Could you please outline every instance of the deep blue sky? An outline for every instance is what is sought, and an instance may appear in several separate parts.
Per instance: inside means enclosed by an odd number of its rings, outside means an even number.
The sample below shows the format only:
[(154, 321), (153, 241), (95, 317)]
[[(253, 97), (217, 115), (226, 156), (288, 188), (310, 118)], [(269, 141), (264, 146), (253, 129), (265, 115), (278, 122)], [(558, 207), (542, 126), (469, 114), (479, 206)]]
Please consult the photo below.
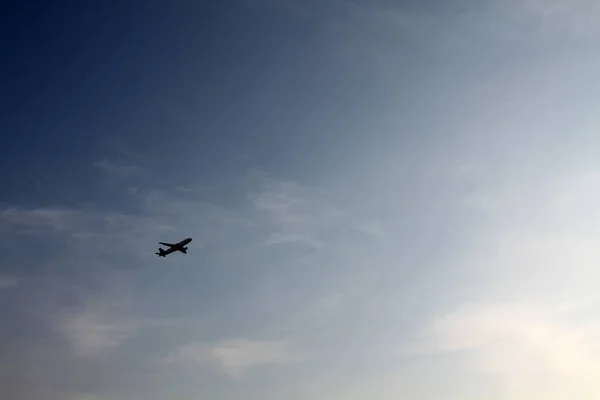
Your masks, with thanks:
[[(103, 400), (280, 399), (421, 399), (564, 400), (598, 392), (597, 302), (600, 176), (598, 172), (600, 83), (599, 25), (600, 5), (594, 0), (377, 1), (323, 0), (201, 2), (183, 1), (20, 3), (5, 5), (0, 15), (1, 170), (0, 215), (0, 369), (0, 398), (10, 400)], [(159, 241), (171, 242), (192, 236), (189, 252), (159, 259), (154, 255)]]
[[(461, 68), (459, 60), (450, 64), (419, 46), (414, 40), (397, 35), (389, 45), (401, 50), (393, 56), (394, 67), (379, 66), (359, 37), (369, 35), (390, 40), (373, 28), (354, 29), (347, 43), (339, 44), (335, 33), (328, 35), (339, 13), (348, 12), (326, 3), (315, 8), (311, 18), (286, 14), (275, 4), (254, 5), (239, 3), (146, 2), (109, 5), (99, 4), (13, 5), (8, 13), (5, 36), (12, 39), (2, 43), (5, 103), (2, 129), (15, 137), (5, 145), (9, 157), (3, 158), (3, 168), (25, 158), (36, 159), (36, 163), (23, 163), (19, 173), (6, 178), (25, 197), (44, 172), (62, 170), (43, 179), (54, 194), (50, 201), (64, 201), (59, 196), (67, 181), (88, 181), (94, 186), (87, 170), (76, 168), (102, 156), (109, 142), (117, 138), (143, 155), (162, 178), (189, 181), (190, 176), (208, 179), (218, 173), (222, 178), (235, 176), (250, 165), (270, 169), (286, 169), (282, 173), (314, 180), (331, 168), (330, 160), (355, 157), (356, 147), (378, 152), (381, 133), (368, 129), (392, 111), (400, 119), (413, 113), (405, 125), (415, 136), (429, 133), (425, 114), (416, 119), (413, 111), (426, 107), (434, 110), (452, 84), (439, 70)], [(416, 92), (416, 86), (431, 82), (442, 89), (437, 92)], [(68, 189), (79, 196), (91, 190), (89, 186)], [(477, 67), (468, 74), (481, 73)]]

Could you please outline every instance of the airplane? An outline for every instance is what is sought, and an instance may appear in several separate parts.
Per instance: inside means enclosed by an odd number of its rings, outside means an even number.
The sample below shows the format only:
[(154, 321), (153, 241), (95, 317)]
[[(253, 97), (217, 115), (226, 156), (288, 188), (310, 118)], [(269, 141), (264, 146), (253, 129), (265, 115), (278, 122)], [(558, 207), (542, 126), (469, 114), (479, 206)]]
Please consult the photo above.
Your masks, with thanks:
[(187, 238), (175, 244), (167, 243), (163, 242), (159, 242), (160, 245), (168, 246), (170, 248), (166, 250), (165, 250), (161, 248), (158, 249), (158, 252), (154, 253), (160, 257), (163, 257), (176, 251), (179, 251), (185, 254), (187, 254), (187, 249), (186, 245), (192, 241), (192, 238)]

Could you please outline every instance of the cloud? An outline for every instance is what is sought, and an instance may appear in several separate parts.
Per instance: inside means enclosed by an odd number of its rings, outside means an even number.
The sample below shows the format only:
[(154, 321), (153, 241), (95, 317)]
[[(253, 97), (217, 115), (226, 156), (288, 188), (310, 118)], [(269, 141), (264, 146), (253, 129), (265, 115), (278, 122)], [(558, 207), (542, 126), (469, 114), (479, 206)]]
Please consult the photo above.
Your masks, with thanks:
[(265, 245), (268, 246), (287, 243), (300, 243), (305, 244), (312, 247), (319, 248), (323, 247), (323, 242), (312, 239), (309, 235), (296, 234), (292, 234), (274, 233), (266, 240)]
[(144, 191), (140, 199), (140, 205), (138, 212), (126, 213), (100, 209), (93, 207), (67, 208), (46, 206), (38, 208), (11, 207), (0, 211), (0, 215), (3, 223), (0, 227), (0, 234), (5, 234), (8, 239), (15, 240), (20, 235), (39, 236), (52, 234), (53, 240), (59, 240), (66, 248), (64, 253), (55, 253), (56, 257), (67, 259), (75, 254), (85, 256), (86, 260), (98, 260), (94, 257), (112, 255), (116, 258), (126, 255), (140, 259), (144, 253), (151, 253), (151, 246), (159, 241), (175, 240), (181, 235), (193, 234), (199, 246), (219, 243), (225, 246), (224, 236), (246, 226), (248, 220), (233, 210), (199, 200), (191, 199), (185, 200), (169, 195), (163, 191)]
[(544, 31), (558, 31), (570, 34), (578, 37), (599, 32), (597, 22), (600, 17), (600, 4), (594, 0), (515, 0), (511, 2), (505, 2), (507, 7), (512, 8), (512, 14), (515, 19), (537, 24), (538, 28)]
[(87, 309), (81, 312), (62, 317), (56, 324), (56, 330), (65, 335), (71, 347), (76, 354), (83, 357), (95, 357), (100, 355), (106, 351), (116, 348), (123, 342), (133, 336), (135, 326), (130, 320), (117, 318), (109, 315), (104, 311), (91, 309)]
[(106, 157), (101, 159), (94, 162), (93, 165), (101, 171), (108, 176), (113, 177), (124, 180), (130, 179), (139, 176), (143, 172), (141, 168), (135, 165), (128, 165), (118, 164)]
[(149, 160), (147, 157), (135, 151), (130, 147), (122, 140), (118, 138), (114, 138), (105, 139), (103, 145), (106, 150), (122, 159), (128, 160), (128, 162), (137, 165), (146, 164)]
[[(600, 174), (593, 169), (571, 166), (567, 169), (554, 170), (550, 173), (533, 175), (522, 168), (520, 174), (506, 177), (483, 168), (481, 178), (463, 195), (464, 205), (476, 223), (472, 228), (471, 238), (455, 250), (455, 258), (443, 260), (445, 271), (450, 271), (450, 276), (464, 300), (478, 299), (483, 302), (508, 300), (559, 303), (573, 300), (587, 302), (600, 300), (592, 282), (600, 278), (600, 272), (596, 267), (600, 261), (600, 253), (597, 244), (600, 239), (600, 214), (594, 203), (600, 194)], [(495, 180), (496, 184), (492, 187), (490, 180)]]
[(70, 227), (72, 222), (78, 219), (81, 215), (80, 211), (61, 208), (56, 208), (46, 207), (34, 209), (26, 209), (15, 207), (11, 207), (0, 210), (0, 217), (2, 221), (2, 225), (0, 225), (0, 232), (12, 229), (26, 229), (25, 231), (21, 230), (19, 232), (39, 233), (38, 229), (49, 227), (59, 230), (65, 229)]
[(577, 321), (569, 310), (562, 306), (550, 307), (533, 306), (521, 303), (481, 303), (466, 305), (435, 318), (422, 333), (420, 345), (405, 350), (405, 355), (413, 353), (438, 354), (453, 354), (458, 357), (457, 362), (476, 373), (497, 377), (511, 399), (520, 399), (528, 393), (532, 398), (567, 399), (578, 393), (600, 393), (600, 323), (588, 321), (584, 323)]
[[(377, 56), (370, 58), (384, 60), (396, 53), (386, 50), (386, 43), (394, 47), (398, 38), (409, 39), (445, 54), (455, 56), (457, 51), (471, 51), (480, 47), (483, 40), (489, 44), (500, 43), (527, 44), (554, 41), (558, 39), (577, 40), (596, 38), (600, 35), (600, 27), (597, 22), (600, 18), (600, 3), (595, 0), (484, 0), (470, 7), (412, 7), (401, 3), (387, 2), (339, 2), (345, 5), (339, 8), (347, 11), (347, 18), (342, 22), (336, 13), (333, 26), (337, 27), (345, 26), (342, 42), (350, 40), (353, 47), (360, 49), (371, 47), (371, 52)], [(361, 36), (355, 37), (352, 32), (360, 32)], [(385, 31), (385, 36), (379, 34)]]
[[(596, 398), (600, 393), (600, 317), (595, 306), (600, 299), (595, 284), (600, 277), (599, 266), (600, 216), (596, 203), (600, 195), (600, 175), (597, 170), (574, 166), (543, 175), (528, 176), (523, 171), (518, 178), (498, 180), (494, 189), (480, 185), (476, 195), (468, 195), (466, 203), (479, 217), (477, 234), (469, 241), (456, 260), (447, 260), (445, 268), (454, 274), (453, 288), (461, 297), (425, 319), (423, 329), (416, 332), (416, 339), (400, 350), (402, 357), (425, 360), (433, 366), (449, 360), (455, 368), (476, 379), (492, 380), (506, 399), (547, 399)], [(481, 181), (488, 179), (483, 168)]]
[(182, 346), (174, 351), (165, 359), (165, 363), (170, 364), (198, 365), (207, 366), (218, 370), (232, 378), (239, 378), (252, 369), (259, 367), (282, 365), (303, 361), (304, 357), (290, 350), (289, 345), (284, 341), (258, 341), (246, 339), (234, 339), (221, 341), (209, 344), (203, 343), (193, 343)]
[(594, 0), (490, 0), (481, 3), (480, 7), (470, 10), (459, 17), (461, 24), (452, 29), (457, 33), (458, 41), (473, 45), (476, 35), (492, 40), (508, 41), (514, 43), (535, 43), (562, 40), (580, 40), (598, 37), (600, 33), (597, 22), (600, 15), (600, 5)]
[(361, 231), (364, 222), (355, 216), (349, 215), (327, 198), (327, 193), (316, 188), (301, 186), (294, 182), (284, 181), (278, 181), (266, 178), (261, 191), (250, 196), (253, 206), (259, 217), (269, 224), (272, 231), (265, 244), (269, 245), (285, 243), (302, 243), (315, 248), (322, 248), (326, 244), (331, 245), (333, 241), (332, 231), (344, 232)]
[(6, 289), (11, 288), (17, 286), (20, 282), (18, 278), (10, 276), (4, 275), (0, 275), (0, 290), (2, 289)]
[(370, 236), (374, 237), (381, 238), (385, 237), (385, 231), (384, 224), (379, 220), (372, 220), (374, 221), (369, 221), (364, 224), (361, 229), (361, 231)]
[(143, 318), (130, 311), (116, 311), (123, 306), (119, 300), (111, 307), (108, 301), (104, 300), (95, 302), (79, 311), (64, 313), (55, 319), (54, 329), (66, 338), (73, 353), (80, 357), (89, 358), (98, 358), (118, 348), (129, 340), (134, 340), (146, 330), (155, 330), (159, 328), (170, 330), (185, 327), (190, 328), (197, 324), (198, 320), (194, 318), (178, 318), (174, 317), (160, 318)]
[(306, 224), (314, 222), (315, 215), (311, 212), (316, 205), (314, 198), (308, 197), (313, 194), (293, 182), (267, 182), (263, 190), (254, 196), (252, 201), (255, 208), (259, 211), (264, 212), (266, 216), (278, 224), (285, 225), (302, 224)]
[[(263, 244), (267, 246), (298, 245), (306, 246), (311, 251), (303, 251), (297, 256), (287, 254), (281, 262), (291, 270), (295, 270), (298, 264), (305, 271), (300, 279), (308, 279), (311, 283), (297, 280), (291, 290), (296, 292), (299, 285), (306, 285), (309, 289), (287, 314), (293, 316), (282, 323), (277, 332), (297, 332), (315, 324), (321, 325), (353, 299), (366, 294), (373, 289), (380, 277), (380, 272), (385, 266), (378, 253), (373, 252), (375, 248), (383, 243), (384, 226), (381, 222), (365, 216), (363, 211), (351, 212), (341, 204), (328, 192), (319, 188), (303, 186), (294, 182), (280, 181), (263, 176), (261, 190), (249, 196), (256, 214), (268, 227), (270, 232)], [(287, 277), (280, 280), (287, 283), (291, 279)], [(319, 276), (318, 282), (314, 282), (314, 276)], [(272, 285), (281, 285), (278, 281)]]
[[(347, 213), (321, 190), (271, 178), (260, 178), (247, 198), (242, 195), (235, 208), (207, 200), (207, 191), (174, 191), (140, 188), (133, 212), (92, 206), (68, 207), (44, 205), (37, 208), (10, 206), (0, 210), (2, 245), (14, 265), (27, 265), (27, 282), (22, 291), (11, 291), (10, 296), (20, 296), (17, 326), (43, 333), (48, 342), (24, 337), (25, 346), (62, 355), (55, 365), (37, 364), (39, 373), (53, 368), (58, 378), (56, 398), (68, 398), (68, 394), (80, 393), (100, 396), (102, 385), (90, 388), (83, 383), (74, 391), (59, 370), (68, 367), (70, 371), (85, 367), (91, 370), (116, 367), (115, 359), (144, 372), (172, 349), (167, 365), (188, 368), (191, 373), (199, 365), (214, 369), (232, 378), (239, 378), (258, 368), (280, 366), (300, 362), (305, 355), (292, 350), (290, 344), (312, 335), (311, 324), (327, 322), (334, 313), (342, 309), (349, 298), (366, 290), (364, 255), (355, 243), (367, 237), (368, 225), (359, 213)], [(189, 236), (195, 239), (187, 256), (176, 256), (163, 260), (153, 254), (160, 241), (172, 241)], [(107, 377), (97, 378), (120, 383), (119, 390), (133, 383), (121, 382), (117, 372), (106, 371)], [(310, 244), (310, 250), (298, 245), (293, 253), (281, 251), (275, 244)], [(24, 398), (35, 398), (34, 389), (20, 388)], [(260, 340), (281, 334), (286, 330), (280, 341)], [(148, 352), (140, 353), (139, 348), (149, 343)], [(233, 295), (222, 297), (224, 289), (232, 290)], [(0, 380), (5, 375), (0, 362)], [(341, 260), (339, 266), (331, 260)]]

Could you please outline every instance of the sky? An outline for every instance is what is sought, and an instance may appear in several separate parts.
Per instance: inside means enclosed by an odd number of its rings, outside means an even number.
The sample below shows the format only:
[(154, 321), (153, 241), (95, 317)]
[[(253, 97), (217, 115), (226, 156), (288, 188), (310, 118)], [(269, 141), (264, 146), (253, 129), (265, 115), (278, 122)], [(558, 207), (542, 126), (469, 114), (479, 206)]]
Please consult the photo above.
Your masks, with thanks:
[[(1, 76), (0, 305), (0, 394), (5, 400), (276, 400), (397, 400), (546, 400), (597, 399), (600, 395), (600, 158), (600, 4), (595, 0), (395, 0), (245, 0), (210, 2), (148, 0), (143, 2), (15, 2), (2, 12)], [(155, 256), (159, 241), (174, 242), (192, 236), (187, 255)]]

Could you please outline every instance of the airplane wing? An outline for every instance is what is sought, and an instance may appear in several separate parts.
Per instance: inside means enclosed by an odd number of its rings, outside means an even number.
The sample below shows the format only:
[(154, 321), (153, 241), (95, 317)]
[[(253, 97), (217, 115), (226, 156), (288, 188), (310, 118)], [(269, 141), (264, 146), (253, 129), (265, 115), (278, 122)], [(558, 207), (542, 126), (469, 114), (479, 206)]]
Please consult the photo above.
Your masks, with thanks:
[(159, 242), (159, 244), (170, 247), (173, 247), (177, 245), (175, 244), (174, 244), (163, 242)]

